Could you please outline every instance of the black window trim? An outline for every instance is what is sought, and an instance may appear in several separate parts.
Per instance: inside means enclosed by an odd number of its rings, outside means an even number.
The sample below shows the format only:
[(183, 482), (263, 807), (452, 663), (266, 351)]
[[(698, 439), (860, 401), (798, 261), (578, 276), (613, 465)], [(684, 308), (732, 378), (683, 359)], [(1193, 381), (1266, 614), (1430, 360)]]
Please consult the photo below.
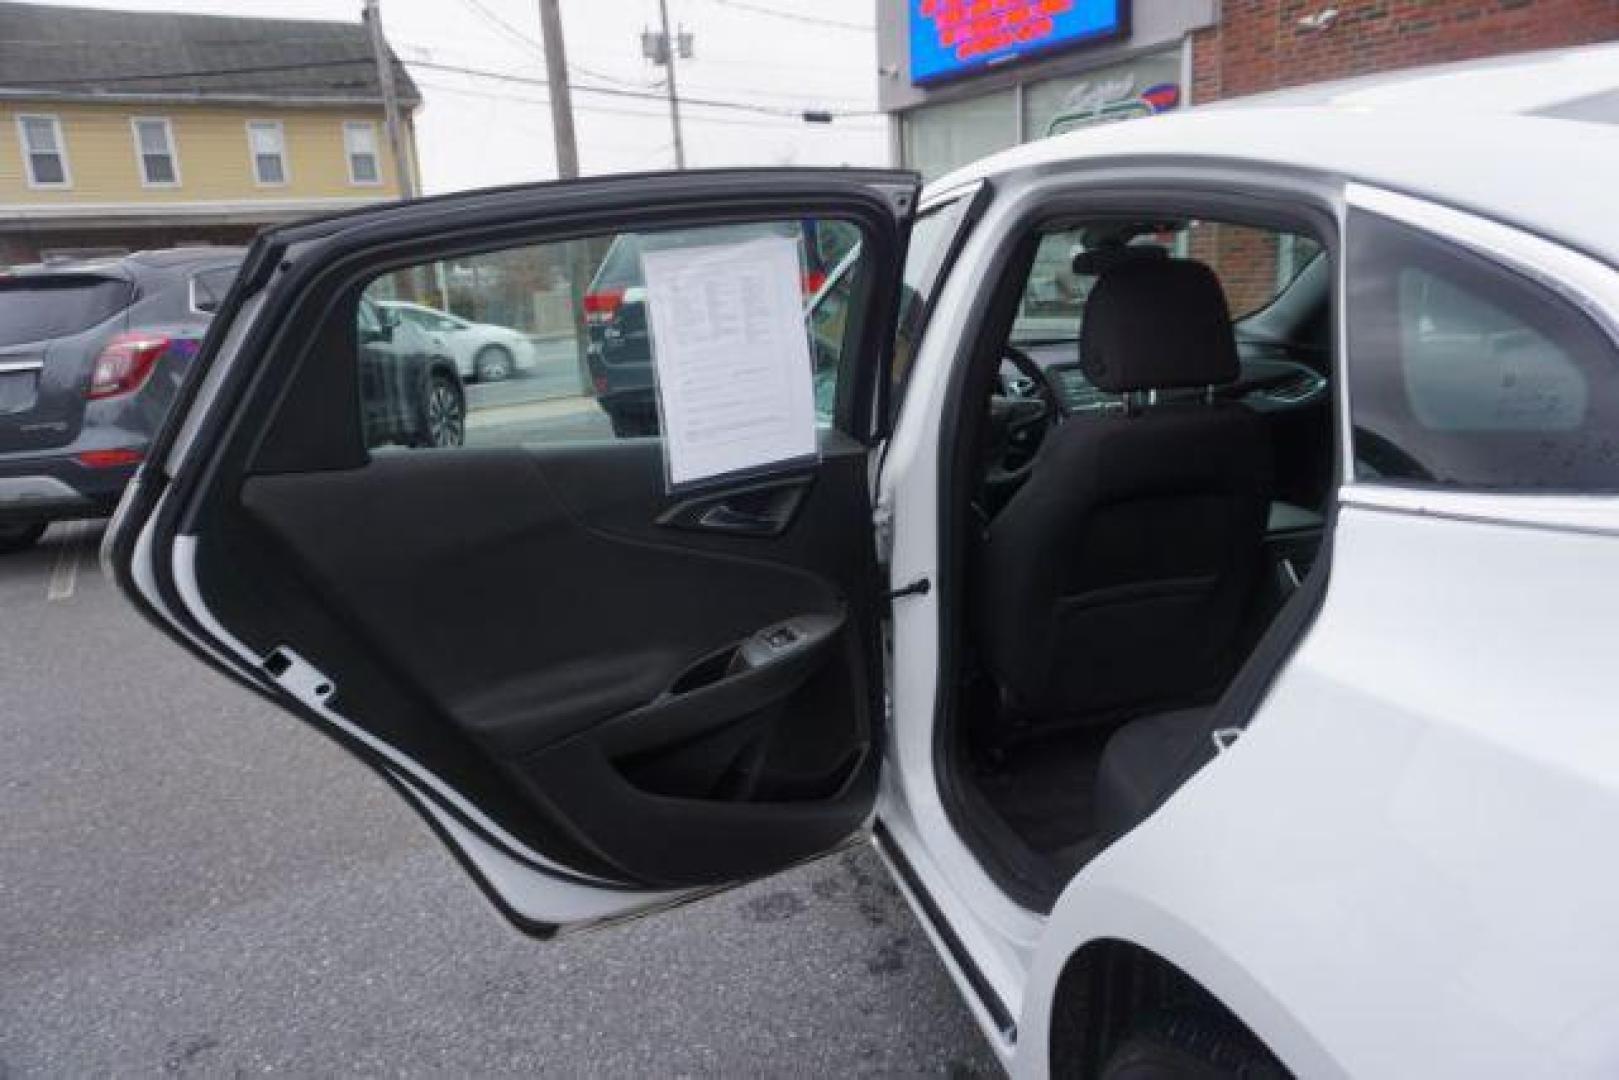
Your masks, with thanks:
[(979, 179), (935, 194), (923, 195), (912, 223), (911, 238), (913, 243), (917, 226), (927, 217), (963, 200), (967, 200), (966, 210), (945, 250), (929, 294), (918, 318), (912, 350), (912, 359), (897, 388), (892, 383), (891, 373), (897, 347), (898, 319), (903, 317), (903, 311), (896, 311), (895, 340), (888, 344), (888, 362), (883, 365), (876, 396), (874, 426), (877, 438), (885, 441), (892, 434), (923, 342), (939, 295), (951, 276), (956, 262), (992, 197), (993, 189), (988, 179)]

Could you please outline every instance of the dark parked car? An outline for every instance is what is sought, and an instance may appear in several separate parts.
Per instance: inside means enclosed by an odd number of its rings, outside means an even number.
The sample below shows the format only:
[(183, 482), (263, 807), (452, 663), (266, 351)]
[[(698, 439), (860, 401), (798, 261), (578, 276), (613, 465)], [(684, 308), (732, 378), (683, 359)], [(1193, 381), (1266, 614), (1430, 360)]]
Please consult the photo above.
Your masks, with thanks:
[(218, 304), (235, 276), (243, 252), (233, 248), (194, 248), (139, 253), (102, 261), (31, 265), (0, 272), (0, 554), (32, 546), (51, 521), (104, 516), (111, 512), (169, 407)]
[(359, 301), (356, 324), (366, 443), (372, 447), (392, 443), (413, 447), (461, 446), (465, 439), (466, 403), (464, 388), (456, 364), (442, 339), (368, 299)]
[(803, 292), (806, 300), (815, 296), (858, 241), (858, 231), (846, 222), (807, 220), (803, 222), (753, 223), (707, 228), (693, 232), (622, 233), (613, 240), (583, 299), (588, 339), (587, 358), (597, 402), (608, 415), (615, 435), (622, 437), (652, 436), (658, 434), (658, 417), (647, 325), (641, 257), (644, 252), (773, 236), (789, 236), (803, 240)]

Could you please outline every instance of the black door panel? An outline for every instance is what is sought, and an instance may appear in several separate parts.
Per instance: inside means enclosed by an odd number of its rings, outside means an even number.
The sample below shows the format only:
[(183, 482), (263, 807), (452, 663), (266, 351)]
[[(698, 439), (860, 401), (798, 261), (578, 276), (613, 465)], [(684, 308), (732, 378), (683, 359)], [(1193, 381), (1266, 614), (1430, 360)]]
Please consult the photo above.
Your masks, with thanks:
[[(604, 178), (420, 200), (272, 230), (254, 246), (181, 400), (108, 537), (120, 585), (170, 635), (342, 744), (400, 788), (518, 925), (533, 932), (615, 918), (670, 900), (672, 890), (723, 885), (767, 873), (825, 851), (860, 828), (876, 801), (880, 591), (867, 482), (918, 180), (909, 174), (853, 170), (750, 170)], [(373, 446), (362, 421), (370, 399), (389, 396), (361, 364), (356, 307), (374, 286), (410, 291), (435, 278), (421, 269), (494, 252), (540, 282), (558, 243), (584, 245), (618, 233), (832, 218), (858, 229), (861, 244), (843, 328), (820, 460), (786, 472), (669, 496), (661, 443), (650, 440), (556, 442), (413, 450)]]
[[(442, 724), (461, 736), (544, 813), (631, 881), (654, 885), (707, 884), (760, 872), (797, 842), (806, 857), (856, 827), (868, 801), (871, 703), (858, 628), (871, 622), (875, 577), (868, 535), (845, 524), (866, 505), (864, 448), (834, 439), (820, 468), (792, 483), (797, 511), (778, 536), (665, 528), (661, 450), (655, 443), (625, 442), (588, 447), (379, 454), (362, 469), (252, 477), (243, 486), (244, 529), (260, 534), (253, 548), (286, 567), (260, 569), (259, 575), (294, 573), (307, 585), (311, 620), (334, 626), (336, 657), (304, 653), (321, 671), (357, 672), (361, 653), (426, 710), (416, 724)], [(793, 639), (777, 656), (748, 660), (771, 630)], [(349, 707), (350, 679), (338, 676), (332, 706), (344, 714), (368, 715)], [(852, 596), (838, 581), (872, 582)], [(694, 863), (690, 843), (707, 854)]]

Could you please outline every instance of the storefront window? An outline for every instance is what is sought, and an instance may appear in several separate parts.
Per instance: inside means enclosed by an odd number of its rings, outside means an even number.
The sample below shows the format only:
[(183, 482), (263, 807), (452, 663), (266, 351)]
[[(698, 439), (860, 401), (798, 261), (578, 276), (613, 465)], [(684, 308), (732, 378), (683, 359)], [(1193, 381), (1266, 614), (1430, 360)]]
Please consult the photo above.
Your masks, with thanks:
[(916, 169), (929, 181), (989, 154), (1052, 134), (1054, 123), (1061, 132), (1101, 121), (1145, 116), (1179, 106), (1182, 99), (1180, 51), (1172, 50), (1098, 68), (1082, 74), (1030, 83), (1022, 86), (1022, 117), (1020, 129), (1017, 90), (1005, 89), (950, 103), (923, 105), (901, 114), (903, 160), (907, 167)]
[(1024, 87), (1023, 138), (1026, 142), (1051, 135), (1053, 122), (1061, 119), (1060, 130), (1070, 130), (1099, 120), (1122, 119), (1148, 115), (1180, 101), (1180, 52), (1170, 51), (1100, 68), (1083, 74), (1028, 84)]
[(918, 170), (926, 180), (931, 181), (958, 167), (1019, 143), (1014, 91), (1004, 90), (958, 102), (920, 107), (905, 113), (902, 122), (904, 159), (907, 167)]

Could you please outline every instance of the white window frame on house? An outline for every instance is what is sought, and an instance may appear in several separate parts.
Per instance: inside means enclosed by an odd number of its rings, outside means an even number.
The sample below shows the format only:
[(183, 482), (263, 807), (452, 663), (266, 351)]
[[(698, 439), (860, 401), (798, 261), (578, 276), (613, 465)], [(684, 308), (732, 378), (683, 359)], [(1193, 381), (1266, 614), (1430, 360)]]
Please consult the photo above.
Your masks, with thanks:
[[(381, 144), (376, 121), (345, 121), (343, 125), (343, 135), (345, 156), (350, 184), (356, 186), (375, 187), (383, 185), (383, 166), (380, 149)], [(367, 180), (357, 178), (354, 165), (357, 152), (352, 135), (363, 130), (369, 142), (369, 148), (358, 151), (370, 155), (375, 165), (375, 178)]]
[[(73, 185), (72, 171), (68, 156), (63, 128), (59, 117), (55, 114), (19, 113), (15, 118), (20, 150), (29, 187), (34, 189), (57, 190), (71, 189)], [(36, 178), (33, 159), (35, 152), (29, 144), (27, 125), (29, 121), (44, 121), (51, 126), (53, 142), (53, 152), (60, 163), (63, 179), (59, 181), (41, 181)]]
[[(130, 123), (138, 174), (143, 188), (168, 189), (177, 188), (182, 185), (181, 167), (172, 122), (167, 116), (131, 116)], [(141, 128), (143, 124), (160, 124), (163, 132), (167, 154), (173, 173), (173, 180), (154, 181), (148, 176), (146, 156), (141, 139)]]
[[(285, 187), (291, 182), (290, 159), (287, 146), (284, 124), (281, 120), (263, 119), (251, 119), (246, 122), (246, 132), (251, 170), (256, 185), (260, 187)], [(266, 180), (261, 174), (259, 168), (260, 153), (254, 141), (255, 130), (273, 130), (276, 143), (275, 153), (280, 162), (281, 180)]]

